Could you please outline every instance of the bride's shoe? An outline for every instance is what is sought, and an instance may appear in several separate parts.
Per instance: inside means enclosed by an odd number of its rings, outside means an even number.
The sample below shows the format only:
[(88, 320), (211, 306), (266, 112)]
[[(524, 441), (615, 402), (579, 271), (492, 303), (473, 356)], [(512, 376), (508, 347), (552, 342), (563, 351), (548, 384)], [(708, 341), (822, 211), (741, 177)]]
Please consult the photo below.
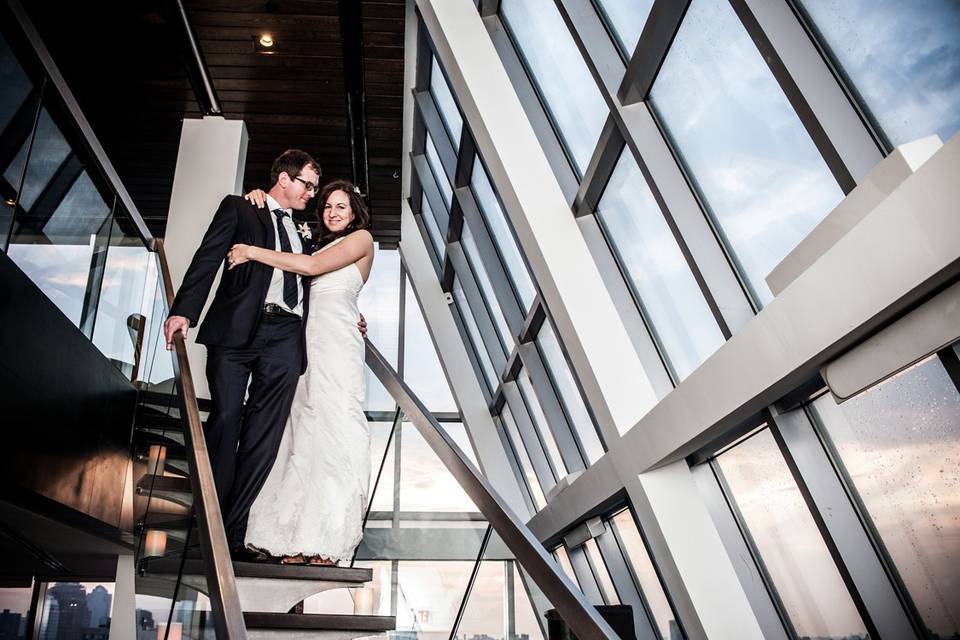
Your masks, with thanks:
[(334, 567), (339, 566), (339, 561), (330, 560), (323, 557), (319, 555), (309, 556), (306, 559), (306, 563), (313, 566), (330, 566)]
[(308, 564), (308, 560), (302, 553), (290, 556), (290, 555), (282, 556), (280, 560), (280, 564), (291, 565), (299, 565)]

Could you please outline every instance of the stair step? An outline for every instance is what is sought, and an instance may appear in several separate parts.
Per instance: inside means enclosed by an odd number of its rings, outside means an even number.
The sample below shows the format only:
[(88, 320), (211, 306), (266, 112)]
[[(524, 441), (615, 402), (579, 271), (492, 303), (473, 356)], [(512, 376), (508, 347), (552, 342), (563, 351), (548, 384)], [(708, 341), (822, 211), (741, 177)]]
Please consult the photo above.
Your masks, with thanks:
[(390, 616), (324, 614), (301, 614), (258, 612), (244, 612), (244, 618), (249, 638), (259, 640), (284, 637), (321, 638), (328, 640), (344, 640), (378, 634), (383, 634), (396, 629), (396, 617)]
[[(153, 499), (162, 499), (186, 507), (191, 507), (193, 498), (190, 478), (167, 476), (156, 476), (147, 474), (141, 477), (136, 486), (139, 495), (151, 495)], [(150, 510), (154, 509), (152, 504)]]
[(153, 444), (167, 444), (163, 441), (168, 441), (183, 446), (185, 442), (182, 430), (178, 428), (164, 428), (160, 426), (145, 426), (138, 423), (135, 429), (138, 439), (147, 439), (154, 440)]
[[(363, 568), (299, 565), (284, 565), (272, 563), (232, 562), (241, 605), (244, 610), (257, 610), (262, 612), (283, 613), (288, 611), (297, 603), (313, 595), (334, 589), (357, 588), (372, 580), (372, 569)], [(155, 578), (165, 578), (173, 582), (179, 573), (181, 559), (177, 558), (150, 558), (143, 561), (140, 566), (143, 575)], [(206, 562), (200, 557), (191, 557), (189, 553), (184, 563), (183, 583), (200, 592), (209, 593), (206, 581)]]

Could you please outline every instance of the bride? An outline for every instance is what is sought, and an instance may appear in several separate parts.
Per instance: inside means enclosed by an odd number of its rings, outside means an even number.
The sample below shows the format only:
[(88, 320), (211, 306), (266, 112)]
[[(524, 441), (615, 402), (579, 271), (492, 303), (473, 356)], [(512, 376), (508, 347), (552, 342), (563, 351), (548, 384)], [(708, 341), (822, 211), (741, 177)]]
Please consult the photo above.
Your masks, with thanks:
[[(288, 564), (335, 564), (350, 560), (362, 536), (362, 522), (368, 502), (370, 467), (370, 434), (364, 411), (364, 342), (356, 327), (358, 293), (369, 276), (374, 256), (373, 237), (366, 229), (371, 218), (356, 186), (344, 179), (325, 185), (318, 202), (323, 203), (322, 230), (312, 255), (279, 252), (242, 244), (233, 245), (227, 257), (230, 268), (247, 261), (256, 261), (271, 267), (313, 277), (309, 285), (310, 309), (306, 322), (307, 371), (300, 378), (274, 466), (250, 511), (245, 542), (252, 550), (264, 552)], [(261, 206), (265, 194), (258, 190), (246, 196)]]

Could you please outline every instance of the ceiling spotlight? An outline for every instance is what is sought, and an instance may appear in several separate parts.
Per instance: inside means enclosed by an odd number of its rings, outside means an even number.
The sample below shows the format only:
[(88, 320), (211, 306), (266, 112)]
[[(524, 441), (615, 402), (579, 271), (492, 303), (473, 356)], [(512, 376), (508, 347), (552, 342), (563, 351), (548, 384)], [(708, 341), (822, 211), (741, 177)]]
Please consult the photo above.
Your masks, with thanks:
[(258, 36), (253, 36), (254, 48), (256, 52), (266, 54), (272, 54), (276, 52), (278, 48), (277, 42), (272, 35), (265, 33)]
[(5, 200), (5, 204), (9, 206), (15, 206), (17, 201), (13, 198), (8, 198), (6, 199)]

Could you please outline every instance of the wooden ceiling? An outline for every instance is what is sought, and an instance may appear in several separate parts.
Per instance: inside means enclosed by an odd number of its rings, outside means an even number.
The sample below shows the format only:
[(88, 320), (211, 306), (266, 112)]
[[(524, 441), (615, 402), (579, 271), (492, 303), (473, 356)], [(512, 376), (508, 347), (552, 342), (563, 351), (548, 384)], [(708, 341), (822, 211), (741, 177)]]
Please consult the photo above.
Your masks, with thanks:
[[(225, 118), (245, 120), (250, 141), (244, 183), (246, 188), (267, 186), (272, 159), (291, 146), (309, 151), (321, 164), (324, 179), (352, 178), (351, 144), (344, 68), (356, 68), (356, 59), (343, 58), (361, 51), (366, 108), (367, 157), (370, 180), (369, 194), (375, 238), (390, 245), (399, 241), (404, 18), (404, 0), (340, 0), (361, 3), (362, 47), (343, 47), (338, 0), (184, 0), (187, 12)], [(93, 3), (63, 3), (48, 12), (42, 3), (27, 3), (32, 19), (153, 234), (163, 236), (175, 165), (182, 119), (202, 116), (187, 71), (192, 61), (184, 44), (183, 31), (170, 2), (161, 0), (109, 1)], [(277, 53), (268, 56), (254, 51), (254, 38), (267, 32), (277, 41)]]

